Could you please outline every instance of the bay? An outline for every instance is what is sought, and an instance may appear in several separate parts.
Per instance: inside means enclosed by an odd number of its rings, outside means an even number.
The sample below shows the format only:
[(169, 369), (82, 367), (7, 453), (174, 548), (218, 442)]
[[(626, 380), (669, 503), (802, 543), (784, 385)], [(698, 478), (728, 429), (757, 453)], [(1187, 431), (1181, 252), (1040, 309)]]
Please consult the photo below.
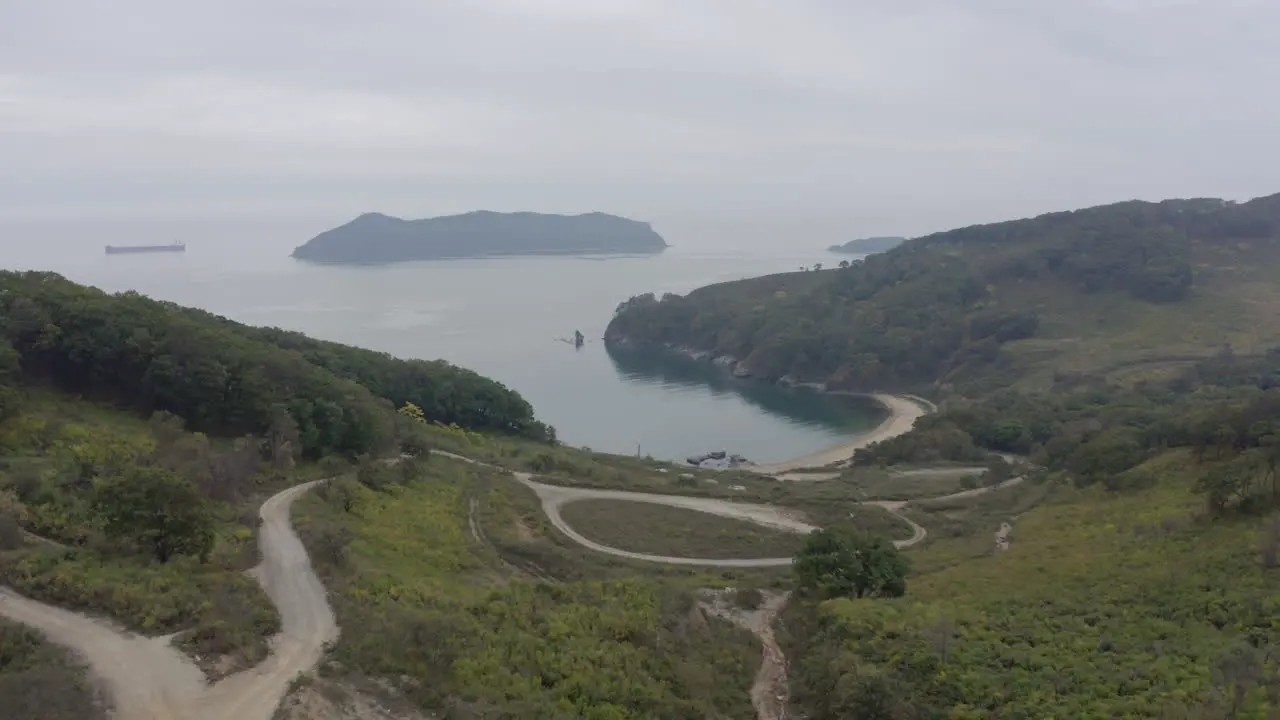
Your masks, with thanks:
[[(719, 449), (761, 462), (779, 461), (825, 449), (882, 421), (883, 410), (868, 402), (730, 378), (712, 366), (670, 354), (643, 351), (607, 352), (600, 338), (618, 303), (639, 292), (685, 292), (702, 285), (787, 270), (833, 259), (819, 247), (796, 249), (674, 247), (659, 255), (632, 257), (531, 257), (440, 261), (368, 267), (321, 266), (294, 261), (287, 254), (314, 232), (300, 223), (211, 219), (206, 222), (98, 219), (0, 222), (0, 268), (49, 270), (110, 292), (134, 290), (155, 298), (204, 309), (249, 324), (275, 326), (406, 357), (442, 358), (503, 382), (527, 397), (541, 419), (555, 426), (562, 442), (603, 451), (675, 459)], [(106, 256), (104, 244), (164, 243), (186, 240), (187, 253)], [(577, 329), (588, 338), (582, 349), (565, 342)]]

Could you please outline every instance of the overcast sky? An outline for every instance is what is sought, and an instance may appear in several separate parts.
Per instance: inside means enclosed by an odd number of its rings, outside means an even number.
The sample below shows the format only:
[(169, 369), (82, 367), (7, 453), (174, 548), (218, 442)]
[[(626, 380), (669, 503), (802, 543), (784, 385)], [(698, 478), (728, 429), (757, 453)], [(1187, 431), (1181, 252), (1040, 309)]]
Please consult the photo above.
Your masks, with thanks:
[(476, 209), (615, 212), (693, 236), (750, 227), (789, 243), (800, 235), (917, 234), (953, 226), (1136, 197), (1221, 196), (1241, 199), (1280, 191), (1278, 0), (203, 0), (5, 0), (0, 3), (0, 219), (94, 215), (273, 215), (341, 219), (369, 209), (415, 217)]

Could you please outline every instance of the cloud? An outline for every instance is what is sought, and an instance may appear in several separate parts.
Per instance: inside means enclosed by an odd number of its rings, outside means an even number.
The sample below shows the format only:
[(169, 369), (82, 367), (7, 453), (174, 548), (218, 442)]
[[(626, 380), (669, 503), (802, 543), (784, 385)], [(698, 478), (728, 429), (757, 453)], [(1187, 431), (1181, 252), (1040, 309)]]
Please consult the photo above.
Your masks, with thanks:
[(1280, 63), (1266, 30), (1280, 20), (1280, 6), (1264, 0), (1090, 0), (1070, 3), (916, 0), (678, 0), (462, 0), (430, 4), (411, 0), (227, 0), (217, 3), (52, 1), (0, 5), (0, 202), (0, 216), (167, 208), (347, 214), (374, 208), (416, 216), (481, 207), (611, 211), (714, 227), (719, 221), (766, 221), (781, 228), (822, 217), (826, 233), (922, 232), (951, 225), (1133, 197), (1200, 195), (1248, 196), (1280, 190), (1280, 171), (1267, 158), (1280, 107), (1267, 93)]

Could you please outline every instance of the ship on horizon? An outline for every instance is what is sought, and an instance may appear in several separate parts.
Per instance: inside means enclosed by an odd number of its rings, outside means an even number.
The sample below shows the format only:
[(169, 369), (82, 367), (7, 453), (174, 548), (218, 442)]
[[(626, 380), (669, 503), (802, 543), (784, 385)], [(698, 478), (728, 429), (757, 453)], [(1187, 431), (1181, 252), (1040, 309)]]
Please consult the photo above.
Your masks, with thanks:
[(186, 248), (185, 243), (175, 243), (166, 245), (159, 245), (105, 246), (106, 254), (128, 254), (147, 253), (170, 252), (185, 252)]

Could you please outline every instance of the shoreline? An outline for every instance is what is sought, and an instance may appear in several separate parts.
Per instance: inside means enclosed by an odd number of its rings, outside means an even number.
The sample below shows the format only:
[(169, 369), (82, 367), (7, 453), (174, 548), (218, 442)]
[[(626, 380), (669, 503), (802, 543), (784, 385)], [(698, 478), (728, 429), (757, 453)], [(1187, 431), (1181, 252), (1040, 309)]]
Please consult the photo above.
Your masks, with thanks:
[(881, 424), (869, 432), (827, 449), (781, 462), (738, 468), (765, 475), (774, 475), (801, 470), (823, 468), (834, 464), (847, 462), (855, 451), (876, 443), (896, 437), (910, 431), (918, 419), (929, 412), (921, 404), (908, 396), (891, 395), (884, 393), (845, 393), (851, 395), (865, 395), (871, 397), (888, 409), (890, 415)]
[[(845, 466), (856, 450), (909, 432), (921, 416), (937, 411), (937, 404), (915, 395), (877, 392), (860, 392), (830, 389), (825, 383), (797, 381), (787, 376), (775, 381), (777, 385), (832, 395), (870, 397), (889, 411), (889, 416), (880, 425), (868, 432), (826, 449), (788, 460), (756, 465), (749, 464), (727, 469), (736, 469), (774, 477), (798, 471), (827, 469), (834, 465)], [(708, 362), (725, 370), (731, 377), (747, 381), (756, 380), (744, 363), (735, 357), (668, 343), (660, 347), (698, 362)], [(608, 330), (603, 338), (606, 344), (635, 345), (628, 338), (609, 335)]]

